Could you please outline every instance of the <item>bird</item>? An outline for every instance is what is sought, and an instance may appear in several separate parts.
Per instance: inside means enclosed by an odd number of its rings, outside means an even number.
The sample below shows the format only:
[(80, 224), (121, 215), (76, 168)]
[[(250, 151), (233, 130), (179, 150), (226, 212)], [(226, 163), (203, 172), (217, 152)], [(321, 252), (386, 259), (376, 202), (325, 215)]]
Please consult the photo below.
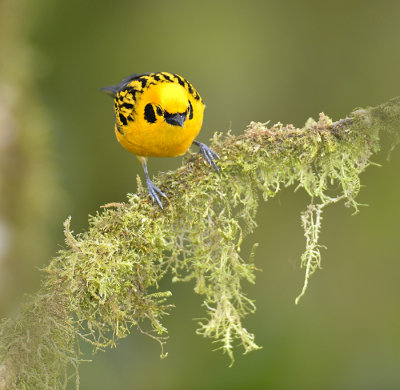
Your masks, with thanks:
[(134, 74), (124, 79), (117, 85), (104, 87), (100, 89), (114, 98), (114, 127), (116, 138), (125, 149), (136, 155), (143, 168), (146, 180), (146, 184), (151, 200), (163, 209), (162, 197), (168, 200), (167, 196), (150, 179), (147, 167), (147, 157), (176, 157), (184, 154), (192, 144), (196, 144), (210, 166), (212, 165), (218, 173), (221, 173), (215, 161), (221, 157), (208, 146), (195, 139), (201, 130), (205, 106), (201, 97), (192, 84), (180, 75), (167, 72), (153, 72), (155, 73)]

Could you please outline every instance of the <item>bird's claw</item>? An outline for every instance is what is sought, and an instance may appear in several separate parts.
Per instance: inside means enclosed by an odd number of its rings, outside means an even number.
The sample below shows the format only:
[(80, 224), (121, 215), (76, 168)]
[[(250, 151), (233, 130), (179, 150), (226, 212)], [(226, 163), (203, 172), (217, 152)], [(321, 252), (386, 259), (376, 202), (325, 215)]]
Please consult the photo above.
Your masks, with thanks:
[(166, 199), (168, 199), (166, 195), (149, 179), (147, 179), (146, 182), (147, 188), (150, 196), (153, 202), (158, 204), (159, 205), (162, 210), (163, 208), (163, 206), (159, 196), (160, 195)]
[(216, 165), (215, 160), (216, 159), (220, 159), (219, 155), (215, 152), (209, 147), (206, 144), (196, 141), (196, 145), (198, 145), (200, 149), (200, 154), (201, 152), (210, 166), (213, 165), (217, 172), (220, 173), (220, 168)]

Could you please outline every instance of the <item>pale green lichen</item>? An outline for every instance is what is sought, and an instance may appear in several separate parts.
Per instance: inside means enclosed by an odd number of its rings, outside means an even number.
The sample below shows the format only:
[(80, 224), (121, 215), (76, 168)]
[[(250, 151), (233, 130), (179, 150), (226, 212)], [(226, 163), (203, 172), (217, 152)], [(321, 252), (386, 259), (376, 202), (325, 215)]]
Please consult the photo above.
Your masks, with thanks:
[(135, 328), (159, 341), (163, 349), (167, 332), (162, 322), (173, 306), (170, 297), (172, 291), (159, 291), (160, 279), (172, 277), (173, 282), (194, 282), (194, 292), (203, 296), (206, 315), (199, 323), (198, 334), (214, 339), (233, 362), (233, 349), (237, 343), (242, 346), (245, 353), (258, 348), (253, 335), (243, 325), (243, 319), (255, 310), (254, 302), (242, 291), (246, 282), (254, 283), (256, 268), (252, 259), (243, 259), (239, 251), (243, 238), (256, 227), (255, 218), (260, 196), (265, 200), (275, 196), (284, 187), (304, 188), (310, 197), (310, 205), (301, 217), (306, 239), (306, 249), (301, 259), (306, 275), (303, 289), (296, 301), (304, 294), (311, 276), (321, 264), (319, 236), (323, 209), (330, 204), (343, 200), (357, 211), (356, 197), (360, 189), (359, 175), (368, 166), (370, 156), (379, 150), (379, 131), (390, 129), (394, 134), (400, 123), (400, 99), (396, 98), (380, 107), (356, 111), (347, 118), (334, 123), (322, 113), (318, 121), (308, 120), (303, 129), (277, 124), (268, 128), (265, 124), (251, 123), (245, 133), (239, 136), (215, 134), (212, 146), (220, 155), (220, 176), (206, 165), (199, 155), (191, 155), (179, 170), (158, 175), (154, 182), (168, 195), (169, 203), (163, 210), (152, 204), (140, 182), (137, 194), (129, 194), (127, 203), (115, 203), (104, 206), (103, 211), (90, 218), (88, 231), (73, 236), (69, 218), (65, 224), (66, 247), (46, 267), (47, 276), (40, 291), (25, 307), (17, 318), (5, 320), (0, 329), (0, 378), (6, 389), (63, 389), (71, 374), (79, 387), (78, 367), (80, 360), (79, 339), (91, 343), (95, 350), (111, 346)]

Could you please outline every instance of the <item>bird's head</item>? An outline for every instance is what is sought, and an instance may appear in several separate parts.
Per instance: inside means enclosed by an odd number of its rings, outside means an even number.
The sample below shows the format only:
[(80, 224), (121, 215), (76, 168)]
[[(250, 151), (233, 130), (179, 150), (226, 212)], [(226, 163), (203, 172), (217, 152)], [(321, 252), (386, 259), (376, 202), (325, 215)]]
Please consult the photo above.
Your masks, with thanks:
[(183, 127), (184, 126), (188, 116), (190, 116), (191, 104), (189, 100), (187, 91), (180, 85), (172, 83), (161, 83), (161, 84), (154, 86), (149, 94), (149, 103), (144, 106), (144, 117), (148, 122), (153, 123), (157, 121), (163, 120), (170, 125)]

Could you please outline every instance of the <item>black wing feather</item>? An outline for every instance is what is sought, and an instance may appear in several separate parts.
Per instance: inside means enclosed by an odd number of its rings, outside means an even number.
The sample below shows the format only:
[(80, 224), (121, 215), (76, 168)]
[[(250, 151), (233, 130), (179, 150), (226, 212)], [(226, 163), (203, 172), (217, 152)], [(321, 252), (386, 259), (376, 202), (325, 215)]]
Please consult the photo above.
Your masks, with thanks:
[(100, 87), (100, 91), (103, 91), (110, 95), (110, 96), (115, 97), (117, 93), (125, 89), (128, 84), (132, 81), (138, 79), (143, 76), (145, 76), (150, 74), (152, 73), (146, 73), (142, 74), (133, 74), (123, 79), (119, 84), (112, 86), (108, 86), (101, 88)]

